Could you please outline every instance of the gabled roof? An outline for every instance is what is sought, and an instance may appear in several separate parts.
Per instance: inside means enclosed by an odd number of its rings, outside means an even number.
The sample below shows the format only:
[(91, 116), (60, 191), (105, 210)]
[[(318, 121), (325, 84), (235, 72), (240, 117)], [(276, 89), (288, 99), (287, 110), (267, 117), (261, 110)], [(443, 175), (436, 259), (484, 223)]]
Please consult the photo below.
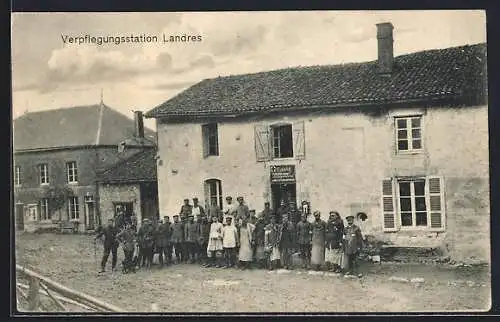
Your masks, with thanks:
[(126, 159), (119, 162), (107, 169), (99, 173), (98, 174), (98, 181), (104, 183), (127, 183), (148, 182), (157, 181), (156, 154), (156, 149), (150, 148), (149, 149), (139, 152)]
[(486, 73), (486, 44), (478, 44), (434, 50), (428, 50), (395, 57), (394, 70), (390, 75), (383, 75), (378, 72), (377, 61), (336, 65), (289, 68), (264, 72), (206, 79), (194, 85), (146, 113), (145, 117), (197, 116), (234, 114), (239, 115), (252, 112), (299, 109), (321, 106), (331, 107), (376, 105), (408, 101), (429, 101), (439, 99), (464, 99), (471, 96), (485, 97), (487, 88)]
[[(42, 149), (96, 145), (118, 145), (121, 141), (134, 136), (134, 120), (103, 104), (89, 105), (27, 113), (15, 119), (13, 123), (14, 149), (17, 151), (21, 150)], [(155, 132), (145, 128), (146, 144), (150, 146), (154, 145)]]

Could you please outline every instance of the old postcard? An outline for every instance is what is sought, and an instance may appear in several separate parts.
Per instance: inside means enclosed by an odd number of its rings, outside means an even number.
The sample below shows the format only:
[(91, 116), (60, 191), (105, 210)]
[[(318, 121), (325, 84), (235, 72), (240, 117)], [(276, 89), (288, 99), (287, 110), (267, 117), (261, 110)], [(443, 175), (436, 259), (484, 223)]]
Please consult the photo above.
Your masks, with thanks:
[(122, 13), (12, 13), (13, 155), (12, 183), (14, 196), (16, 283), (16, 315), (41, 312), (113, 313), (314, 312), (462, 312), (489, 311), (491, 304), (490, 215), (486, 19), (485, 11), (443, 10), (435, 11), (314, 11)]

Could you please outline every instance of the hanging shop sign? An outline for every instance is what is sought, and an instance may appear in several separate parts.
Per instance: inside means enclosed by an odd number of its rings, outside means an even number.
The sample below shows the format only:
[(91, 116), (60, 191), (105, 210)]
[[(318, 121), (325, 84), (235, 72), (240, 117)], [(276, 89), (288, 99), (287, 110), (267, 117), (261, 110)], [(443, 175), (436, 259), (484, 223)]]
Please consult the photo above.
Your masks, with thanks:
[(296, 180), (295, 175), (295, 166), (293, 165), (276, 165), (270, 167), (271, 175), (271, 183), (295, 183)]

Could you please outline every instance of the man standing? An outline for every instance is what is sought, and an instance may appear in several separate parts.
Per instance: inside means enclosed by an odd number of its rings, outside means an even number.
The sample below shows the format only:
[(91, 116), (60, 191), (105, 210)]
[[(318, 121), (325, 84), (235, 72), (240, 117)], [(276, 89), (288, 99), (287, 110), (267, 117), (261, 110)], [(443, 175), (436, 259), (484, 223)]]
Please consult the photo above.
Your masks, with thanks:
[(197, 197), (194, 197), (193, 200), (193, 204), (191, 213), (197, 218), (202, 215), (206, 213), (205, 212), (204, 208), (200, 205), (199, 206), (199, 201)]
[(238, 204), (235, 210), (236, 214), (236, 220), (235, 224), (238, 225), (242, 224), (241, 223), (244, 218), (248, 222), (250, 216), (250, 212), (248, 206), (244, 204), (244, 199), (241, 195), (237, 197)]
[(266, 226), (265, 233), (265, 239), (266, 251), (269, 257), (269, 265), (268, 267), (270, 271), (279, 267), (279, 263), (281, 260), (280, 246), (282, 238), (282, 226), (279, 222), (279, 218), (276, 216), (271, 216), (270, 224)]
[(227, 223), (227, 217), (231, 217), (231, 221), (230, 222), (234, 225), (233, 218), (234, 220), (236, 209), (236, 205), (232, 203), (232, 198), (231, 196), (227, 196), (226, 199), (226, 204), (224, 212), (224, 222)]
[[(362, 247), (363, 240), (361, 231), (359, 227), (354, 224), (354, 216), (350, 215), (346, 217), (347, 225), (344, 230), (344, 250), (347, 257), (348, 265), (348, 271), (346, 275), (350, 275), (357, 274), (357, 258)], [(358, 277), (361, 277), (362, 275), (358, 273)]]
[(331, 211), (329, 219), (327, 223), (326, 235), (326, 239), (325, 262), (328, 270), (332, 270), (337, 273), (340, 272), (340, 267), (342, 260), (342, 256), (343, 256), (341, 248), (344, 226), (341, 218), (339, 213), (335, 211)]
[(201, 220), (199, 226), (199, 250), (198, 257), (202, 262), (202, 263), (205, 268), (208, 264), (207, 257), (207, 253), (208, 243), (210, 236), (210, 228), (211, 224), (207, 218), (205, 213), (201, 216)]
[(253, 259), (254, 232), (255, 227), (253, 224), (249, 223), (247, 218), (242, 218), (242, 223), (239, 229), (239, 234), (238, 232), (239, 240), (239, 253), (238, 258), (242, 269), (250, 268), (250, 265)]
[(171, 242), (175, 250), (176, 262), (178, 264), (184, 261), (185, 257), (184, 246), (184, 228), (182, 223), (179, 219), (179, 215), (175, 215), (173, 216), (174, 222), (172, 228)]
[(257, 219), (255, 225), (254, 236), (255, 244), (255, 252), (254, 256), (259, 268), (264, 268), (266, 259), (265, 248), (265, 229), (268, 223), (262, 216)]
[[(168, 255), (169, 251), (168, 250), (170, 242), (171, 228), (168, 216), (164, 216), (164, 220), (160, 220), (159, 224), (156, 231), (156, 236), (155, 241), (156, 249), (159, 254), (159, 261), (160, 267), (164, 267), (164, 254), (167, 260), (167, 263), (171, 263)], [(170, 253), (171, 255), (171, 250)]]
[(222, 232), (224, 253), (226, 263), (225, 268), (233, 267), (235, 264), (235, 258), (236, 256), (235, 251), (238, 244), (237, 227), (231, 222), (232, 218), (227, 216), (226, 220), (226, 224), (223, 228)]
[(296, 238), (295, 225), (289, 219), (288, 215), (283, 215), (282, 220), (283, 220), (282, 225), (282, 237), (280, 246), (282, 256), (282, 260), (284, 268), (288, 269), (292, 268), (292, 264), (291, 259), (295, 245), (295, 236)]
[(184, 203), (181, 207), (179, 214), (183, 223), (186, 222), (187, 219), (190, 214), (192, 214), (192, 205), (189, 204), (189, 199), (184, 199)]
[(311, 245), (312, 225), (307, 220), (307, 214), (302, 214), (301, 221), (297, 225), (297, 241), (299, 249), (303, 262), (303, 268), (308, 268), (310, 264)]
[(117, 240), (121, 241), (124, 254), (123, 269), (123, 273), (135, 272), (135, 266), (133, 262), (133, 259), (135, 247), (135, 231), (132, 226), (131, 223), (127, 223), (124, 229), (116, 236)]
[(198, 225), (194, 221), (194, 215), (188, 215), (188, 221), (184, 228), (184, 236), (185, 248), (188, 254), (186, 260), (191, 260), (191, 263), (195, 263), (196, 259), (197, 251), (196, 247), (198, 242), (199, 237), (198, 232)]
[(119, 244), (116, 237), (119, 232), (117, 228), (115, 227), (113, 218), (108, 220), (108, 225), (100, 230), (100, 232), (96, 235), (95, 240), (103, 236), (104, 236), (104, 243), (103, 241), (104, 250), (101, 263), (101, 270), (99, 273), (105, 272), (105, 268), (110, 252), (112, 253), (112, 271), (114, 271), (116, 266), (117, 260), (117, 251)]
[(222, 211), (215, 200), (211, 200), (211, 204), (209, 208), (208, 209), (208, 218), (212, 219), (212, 223), (213, 221), (213, 217), (215, 216), (217, 217), (219, 222), (223, 220), (223, 213)]
[(152, 264), (154, 253), (154, 228), (150, 220), (146, 218), (143, 220), (143, 224), (140, 228), (137, 235), (138, 240), (141, 254), (142, 260), (141, 266), (146, 266), (146, 268), (150, 269)]
[(261, 212), (259, 217), (262, 218), (265, 222), (269, 223), (272, 215), (273, 215), (273, 211), (270, 207), (270, 202), (265, 202), (264, 206), (264, 210)]
[(319, 211), (315, 211), (314, 214), (315, 220), (312, 224), (312, 240), (311, 261), (311, 265), (315, 270), (319, 270), (324, 263), (325, 255), (325, 242), (326, 222), (321, 219), (321, 214)]

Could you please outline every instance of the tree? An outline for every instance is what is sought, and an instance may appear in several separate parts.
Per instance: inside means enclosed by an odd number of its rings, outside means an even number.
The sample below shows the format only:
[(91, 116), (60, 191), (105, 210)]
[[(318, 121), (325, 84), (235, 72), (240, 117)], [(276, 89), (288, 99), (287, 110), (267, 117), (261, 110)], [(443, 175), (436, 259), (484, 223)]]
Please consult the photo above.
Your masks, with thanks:
[(74, 196), (73, 190), (67, 186), (50, 186), (45, 189), (44, 193), (44, 197), (49, 199), (50, 211), (58, 212), (58, 219), (61, 220), (62, 218), (61, 214), (61, 210), (65, 207), (67, 199), (70, 197)]

